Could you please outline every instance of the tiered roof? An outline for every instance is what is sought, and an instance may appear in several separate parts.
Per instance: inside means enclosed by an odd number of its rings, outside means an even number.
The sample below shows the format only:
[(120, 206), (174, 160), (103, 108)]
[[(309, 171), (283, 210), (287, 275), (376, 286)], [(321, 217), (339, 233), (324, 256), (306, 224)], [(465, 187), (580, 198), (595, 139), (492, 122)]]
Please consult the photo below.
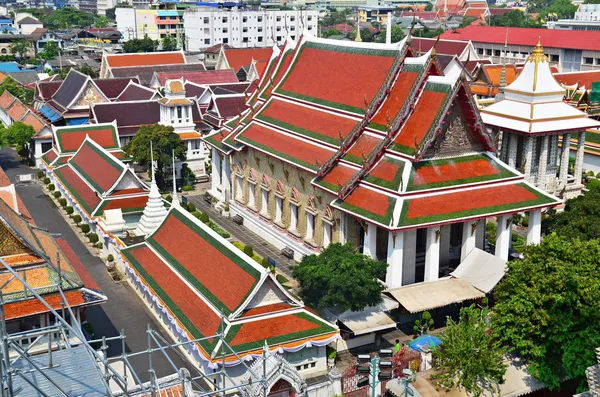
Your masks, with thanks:
[(116, 157), (122, 160), (126, 159), (126, 155), (121, 149), (118, 129), (115, 121), (111, 123), (74, 126), (53, 127), (54, 143), (53, 148), (42, 155), (41, 159), (44, 164), (50, 169), (56, 166), (64, 164), (77, 152), (86, 138), (88, 137)]
[[(263, 77), (249, 102), (254, 107), (238, 118), (227, 123), (222, 130), (206, 138), (206, 142), (224, 152), (239, 151), (248, 146), (315, 174), (314, 185), (338, 196), (330, 205), (391, 230), (396, 230), (473, 218), (481, 218), (533, 208), (556, 205), (559, 201), (525, 182), (523, 175), (503, 164), (492, 155), (493, 145), (492, 137), (484, 128), (464, 73), (452, 76), (440, 76), (431, 51), (419, 57), (412, 57), (414, 50), (408, 40), (392, 45), (333, 41), (304, 35), (296, 46), (282, 50), (271, 73)], [(279, 68), (288, 65), (284, 72)]]
[[(17, 271), (44, 299), (54, 309), (65, 307), (56, 284), (60, 284), (68, 304), (72, 307), (88, 306), (101, 303), (107, 299), (64, 239), (32, 225), (27, 222), (0, 199), (0, 233), (2, 244), (0, 244), (0, 259)], [(8, 321), (49, 312), (30, 292), (25, 290), (23, 284), (6, 271), (4, 267), (0, 265), (0, 282), (3, 286), (4, 312)]]
[[(194, 217), (178, 208), (171, 208), (165, 220), (143, 243), (126, 248), (121, 253), (133, 270), (160, 300), (162, 305), (176, 318), (179, 326), (193, 339), (214, 335), (223, 327), (226, 333), (225, 339), (241, 359), (260, 350), (266, 341), (273, 349), (293, 349), (311, 343), (330, 341), (337, 337), (337, 329), (304, 308), (303, 304), (287, 293), (274, 276)], [(212, 362), (214, 353), (218, 350), (217, 340), (203, 340), (196, 345), (204, 360)], [(230, 355), (225, 358), (227, 365), (236, 364), (240, 358)], [(183, 239), (188, 243), (183, 251), (180, 243)]]
[(152, 87), (163, 87), (168, 79), (178, 79), (182, 78), (187, 82), (191, 82), (197, 84), (203, 84), (234, 83), (239, 82), (234, 72), (228, 68), (223, 70), (196, 71), (192, 72), (155, 72), (150, 85)]
[(88, 136), (86, 136), (83, 142), (75, 154), (63, 165), (57, 167), (52, 171), (58, 181), (67, 192), (78, 204), (83, 211), (91, 218), (102, 215), (103, 211), (109, 209), (120, 209), (123, 213), (143, 211), (148, 199), (148, 188), (135, 174), (130, 168)]
[(505, 88), (505, 95), (504, 99), (485, 108), (481, 112), (486, 125), (499, 127), (505, 130), (511, 130), (521, 133), (535, 134), (554, 133), (572, 130), (577, 131), (600, 126), (600, 123), (587, 117), (585, 113), (567, 104), (563, 100), (566, 90), (555, 79), (550, 68), (550, 63), (539, 41), (532, 53), (528, 58), (523, 69), (514, 82)]
[(470, 87), (473, 94), (489, 97), (495, 97), (498, 92), (503, 68), (505, 68), (505, 84), (509, 85), (513, 83), (517, 76), (517, 70), (516, 65), (512, 64), (503, 65), (495, 64), (487, 64), (479, 66), (477, 73), (474, 77), (474, 81), (472, 82)]

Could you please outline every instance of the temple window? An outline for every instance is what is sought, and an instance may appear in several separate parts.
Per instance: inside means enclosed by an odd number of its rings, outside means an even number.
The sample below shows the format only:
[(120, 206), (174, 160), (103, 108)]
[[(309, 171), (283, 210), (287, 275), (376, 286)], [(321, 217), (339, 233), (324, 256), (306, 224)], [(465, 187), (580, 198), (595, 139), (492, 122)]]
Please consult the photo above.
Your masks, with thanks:
[(264, 217), (269, 217), (269, 201), (270, 185), (270, 181), (269, 177), (265, 174), (263, 174), (261, 186), (261, 209), (260, 214)]
[(285, 192), (283, 183), (281, 181), (277, 181), (276, 185), (275, 198), (275, 215), (274, 222), (281, 224), (283, 215), (283, 204), (285, 196)]

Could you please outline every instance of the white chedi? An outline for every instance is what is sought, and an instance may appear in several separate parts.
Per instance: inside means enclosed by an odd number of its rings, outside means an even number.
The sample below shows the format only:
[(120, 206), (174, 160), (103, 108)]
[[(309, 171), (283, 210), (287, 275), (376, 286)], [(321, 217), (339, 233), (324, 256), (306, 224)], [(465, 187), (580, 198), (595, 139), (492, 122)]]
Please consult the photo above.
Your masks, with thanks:
[(167, 214), (167, 210), (164, 204), (164, 202), (157, 186), (154, 173), (154, 163), (152, 160), (152, 178), (150, 190), (147, 203), (140, 220), (134, 232), (136, 236), (146, 236), (152, 233), (162, 222)]

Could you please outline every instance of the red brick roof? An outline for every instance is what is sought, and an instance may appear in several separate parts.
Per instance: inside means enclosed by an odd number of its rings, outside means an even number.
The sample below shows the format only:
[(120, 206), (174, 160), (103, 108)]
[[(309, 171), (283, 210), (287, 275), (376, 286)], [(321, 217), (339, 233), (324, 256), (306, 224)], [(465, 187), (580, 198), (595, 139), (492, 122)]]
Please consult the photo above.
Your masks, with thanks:
[(279, 303), (271, 304), (252, 308), (245, 310), (241, 316), (242, 318), (254, 316), (268, 313), (272, 313), (280, 311), (289, 309), (293, 307), (289, 304), (284, 302)]
[(418, 74), (417, 72), (407, 71), (402, 71), (399, 75), (388, 96), (385, 101), (372, 120), (372, 122), (383, 126), (387, 125), (388, 120), (391, 122), (402, 107), (407, 98), (410, 91), (417, 80)]
[[(143, 195), (141, 196), (131, 197), (119, 199), (115, 199), (107, 200), (105, 205), (101, 207), (102, 210), (121, 209), (123, 213), (130, 211), (142, 209), (146, 206), (148, 199), (148, 195)], [(141, 192), (146, 193), (142, 190)]]
[(178, 51), (174, 52), (162, 52), (146, 53), (124, 54), (120, 54), (106, 55), (106, 60), (109, 67), (123, 67), (146, 66), (160, 65), (181, 64), (185, 64), (186, 60), (184, 54), (181, 52)]
[[(451, 55), (455, 55), (460, 56), (468, 45), (468, 41), (442, 40), (438, 40), (436, 47), (436, 54)], [(434, 45), (438, 39), (432, 38), (424, 38), (412, 37), (412, 45), (413, 49), (420, 53), (425, 53), (431, 49)]]
[(484, 14), (486, 10), (481, 8), (470, 8), (466, 10), (465, 15), (465, 16), (470, 17), (481, 18)]
[(5, 90), (0, 97), (0, 108), (5, 109), (5, 110), (12, 104), (15, 99), (15, 97), (7, 90)]
[(69, 162), (83, 177), (89, 183), (100, 193), (104, 193), (111, 187), (112, 187), (119, 178), (123, 170), (122, 166), (118, 164), (112, 159), (111, 159), (99, 149), (89, 142), (85, 142), (81, 148), (73, 158)]
[(22, 122), (26, 124), (31, 125), (34, 129), (36, 133), (39, 133), (46, 125), (45, 123), (41, 121), (41, 119), (32, 112), (30, 112), (23, 120)]
[(262, 320), (243, 323), (240, 328), (230, 342), (230, 346), (234, 347), (266, 339), (269, 339), (319, 328), (319, 324), (294, 314), (291, 314)]
[[(48, 312), (48, 309), (36, 298), (13, 303), (6, 303), (4, 307), (6, 318), (12, 320), (19, 318), (26, 317)], [(80, 290), (75, 291), (68, 291), (64, 293), (68, 303), (71, 308), (74, 308), (85, 304), (86, 302)], [(44, 299), (46, 303), (56, 310), (60, 309), (64, 306), (61, 295), (57, 294), (51, 296), (45, 295)]]
[(543, 46), (551, 48), (573, 49), (598, 51), (598, 43), (600, 39), (600, 32), (594, 31), (566, 30), (560, 30), (536, 28), (513, 28), (486, 26), (468, 26), (468, 27), (447, 31), (440, 36), (443, 39), (461, 40), (485, 43), (501, 44), (505, 43), (506, 35), (508, 30), (508, 44), (534, 47), (540, 38)]
[(180, 72), (158, 73), (157, 76), (161, 86), (165, 85), (167, 79), (177, 79), (182, 78), (187, 82), (191, 82), (197, 84), (206, 84), (229, 83), (234, 83), (238, 82), (238, 78), (236, 77), (235, 72), (230, 69), (223, 70), (216, 70), (197, 72)]
[(8, 114), (14, 122), (16, 122), (20, 120), (26, 114), (28, 110), (21, 102), (17, 100), (13, 104), (7, 111)]
[(91, 216), (100, 201), (100, 199), (96, 192), (89, 187), (75, 172), (68, 164), (55, 169), (54, 172), (58, 179), (65, 187), (76, 199), (86, 212)]
[(55, 130), (56, 142), (61, 154), (67, 152), (73, 152), (77, 151), (84, 141), (87, 136), (99, 145), (106, 149), (114, 149), (119, 147), (118, 137), (115, 129), (113, 125), (105, 124), (94, 124), (90, 125), (84, 125), (72, 127), (59, 127)]
[(270, 59), (272, 52), (272, 48), (258, 48), (236, 49), (226, 49), (224, 52), (228, 63), (230, 67), (236, 72), (241, 68), (245, 66), (249, 66), (253, 59), (257, 61), (267, 61)]
[(60, 80), (58, 81), (41, 81), (36, 83), (35, 88), (35, 96), (40, 98), (45, 101), (50, 100), (54, 94), (59, 88), (63, 82)]

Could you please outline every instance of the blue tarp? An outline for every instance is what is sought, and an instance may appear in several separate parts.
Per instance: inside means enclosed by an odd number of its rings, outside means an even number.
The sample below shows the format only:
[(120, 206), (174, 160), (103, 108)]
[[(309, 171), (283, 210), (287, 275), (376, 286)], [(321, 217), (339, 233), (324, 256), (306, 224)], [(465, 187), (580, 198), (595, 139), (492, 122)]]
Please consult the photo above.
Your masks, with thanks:
[(74, 118), (66, 119), (66, 124), (69, 125), (83, 125), (88, 123), (89, 122), (89, 118), (85, 117), (81, 118)]
[(39, 110), (41, 114), (45, 117), (52, 123), (62, 118), (62, 116), (46, 105), (43, 105)]
[(409, 343), (409, 347), (414, 350), (418, 351), (422, 351), (422, 347), (426, 345), (433, 347), (440, 345), (442, 343), (440, 339), (432, 335), (424, 334), (415, 339)]

